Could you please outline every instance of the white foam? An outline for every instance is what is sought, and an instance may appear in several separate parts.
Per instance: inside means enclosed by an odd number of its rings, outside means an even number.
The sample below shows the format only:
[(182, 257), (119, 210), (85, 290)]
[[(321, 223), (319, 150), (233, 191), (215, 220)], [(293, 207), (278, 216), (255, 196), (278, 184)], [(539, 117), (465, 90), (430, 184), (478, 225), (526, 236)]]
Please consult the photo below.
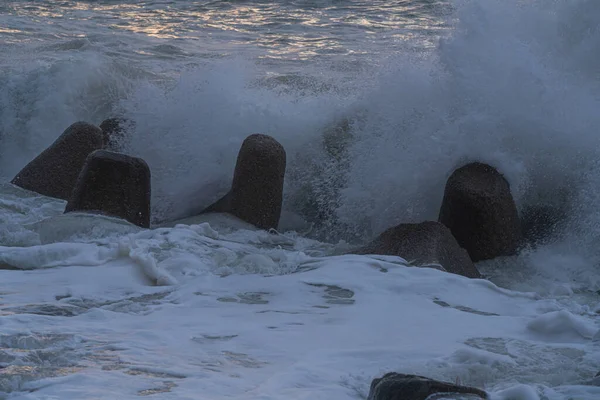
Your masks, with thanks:
[[(42, 261), (41, 266), (72, 265), (58, 268), (2, 272), (2, 280), (9, 291), (2, 295), (2, 330), (5, 340), (25, 330), (31, 335), (75, 335), (79, 341), (69, 340), (66, 356), (72, 367), (52, 370), (52, 377), (41, 380), (34, 370), (32, 379), (15, 371), (21, 378), (2, 390), (24, 390), (33, 388), (37, 391), (15, 397), (29, 399), (68, 395), (83, 399), (97, 393), (118, 393), (120, 398), (136, 398), (145, 391), (166, 390), (166, 397), (193, 398), (201, 386), (203, 395), (214, 398), (308, 398), (349, 399), (367, 391), (371, 379), (388, 371), (413, 373), (480, 386), (493, 393), (495, 399), (534, 398), (535, 393), (553, 393), (556, 380), (562, 393), (587, 393), (580, 398), (591, 399), (600, 392), (577, 385), (596, 373), (598, 352), (590, 340), (599, 327), (594, 317), (561, 311), (548, 313), (540, 306), (546, 299), (495, 287), (485, 280), (472, 280), (433, 269), (409, 267), (398, 257), (340, 256), (309, 256), (301, 239), (285, 246), (268, 242), (256, 245), (262, 235), (275, 236), (261, 231), (216, 232), (207, 223), (156, 229), (107, 238), (103, 248), (112, 250), (113, 257), (99, 258), (95, 243), (59, 243), (18, 249), (22, 266)], [(562, 369), (570, 363), (577, 366), (566, 382)], [(68, 345), (60, 341), (48, 346), (39, 341), (43, 351)], [(546, 346), (561, 343), (554, 356)], [(6, 344), (3, 351), (17, 355), (11, 344)], [(92, 260), (99, 265), (94, 268), (82, 268)], [(73, 316), (47, 316), (48, 311)], [(56, 307), (54, 311), (44, 310), (43, 305)], [(541, 365), (530, 361), (542, 358)], [(47, 256), (57, 250), (57, 257)]]
[[(599, 399), (600, 388), (589, 384), (598, 370), (598, 204), (599, 96), (597, 44), (599, 3), (591, 1), (553, 2), (508, 0), (501, 2), (456, 1), (458, 19), (453, 35), (430, 53), (373, 56), (371, 62), (384, 68), (363, 73), (318, 69), (311, 72), (333, 82), (332, 89), (273, 90), (261, 83), (264, 64), (239, 59), (205, 60), (188, 67), (187, 58), (165, 73), (156, 59), (132, 68), (130, 60), (108, 55), (112, 44), (83, 39), (68, 40), (32, 62), (32, 48), (25, 43), (2, 60), (9, 66), (0, 77), (0, 175), (7, 180), (73, 122), (82, 118), (96, 124), (118, 112), (136, 122), (122, 149), (145, 158), (152, 168), (154, 222), (194, 214), (228, 191), (238, 149), (244, 137), (257, 131), (274, 135), (288, 151), (283, 226), (322, 237), (363, 241), (395, 223), (437, 218), (445, 180), (453, 168), (474, 158), (497, 166), (508, 178), (519, 207), (548, 202), (567, 205), (566, 228), (544, 247), (477, 265), (492, 280), (470, 280), (432, 268), (415, 268), (399, 257), (341, 255), (351, 246), (318, 242), (293, 232), (266, 233), (225, 215), (191, 217), (146, 230), (111, 218), (81, 214), (63, 214), (65, 202), (39, 196), (7, 184), (0, 187), (0, 266), (18, 270), (0, 270), (0, 368), (0, 389), (12, 399), (90, 398), (99, 396), (129, 400), (151, 394), (161, 398), (263, 399), (300, 398), (339, 400), (366, 397), (371, 379), (390, 371), (413, 373), (485, 388), (495, 400)], [(322, 146), (324, 129), (346, 117), (349, 122), (337, 156)], [(173, 56), (179, 49), (144, 37), (154, 52)], [(110, 38), (139, 40), (110, 31)]]
[(579, 339), (591, 339), (597, 331), (597, 327), (564, 310), (560, 311), (552, 312), (543, 315), (530, 322), (527, 326), (529, 330), (543, 338), (556, 339), (560, 339), (572, 341)]

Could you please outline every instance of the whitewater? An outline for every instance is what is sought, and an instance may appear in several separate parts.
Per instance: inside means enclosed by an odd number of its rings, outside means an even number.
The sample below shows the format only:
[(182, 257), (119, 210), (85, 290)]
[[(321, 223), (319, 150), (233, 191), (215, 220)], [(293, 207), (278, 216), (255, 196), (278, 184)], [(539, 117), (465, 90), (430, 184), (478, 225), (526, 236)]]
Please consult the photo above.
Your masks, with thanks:
[[(284, 399), (366, 400), (371, 380), (393, 370), (486, 389), (494, 400), (600, 399), (600, 243), (600, 55), (600, 3), (594, 0), (436, 0), (118, 1), (6, 1), (0, 2), (0, 399)], [(419, 268), (399, 257), (346, 254), (397, 223), (437, 220), (445, 183), (452, 170), (470, 161), (488, 162), (506, 176), (521, 214), (533, 206), (559, 208), (562, 219), (547, 239), (516, 254), (476, 264), (485, 279), (470, 279), (431, 268)], [(18, 171), (77, 120), (97, 124), (116, 115), (133, 121), (119, 149), (147, 161), (152, 171), (152, 229), (143, 229), (111, 217), (64, 212), (65, 202), (23, 190), (8, 183)], [(189, 217), (221, 197), (229, 188), (240, 143), (251, 133), (270, 134), (284, 145), (288, 156), (282, 219), (277, 233), (262, 231), (224, 214)]]

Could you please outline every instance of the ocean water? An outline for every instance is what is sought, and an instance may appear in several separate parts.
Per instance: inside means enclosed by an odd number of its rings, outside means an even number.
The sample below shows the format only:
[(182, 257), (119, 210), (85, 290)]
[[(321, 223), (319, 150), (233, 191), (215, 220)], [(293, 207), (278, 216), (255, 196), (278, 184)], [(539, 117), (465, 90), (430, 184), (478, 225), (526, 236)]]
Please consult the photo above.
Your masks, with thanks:
[[(599, 399), (600, 360), (600, 213), (600, 113), (600, 3), (593, 0), (448, 0), (108, 1), (21, 1), (0, 2), (0, 399), (201, 399), (366, 399), (371, 380), (389, 371), (413, 373), (485, 388), (495, 400)], [(418, 268), (398, 257), (340, 255), (397, 223), (436, 219), (446, 179), (454, 168), (474, 159), (492, 164), (506, 175), (521, 213), (533, 206), (558, 208), (563, 219), (546, 241), (517, 255), (477, 264), (487, 280), (471, 280), (429, 268)], [(152, 170), (153, 229), (144, 230), (110, 217), (63, 213), (65, 203), (22, 190), (7, 182), (75, 120), (98, 123), (116, 115), (133, 121), (120, 151), (145, 158)], [(227, 192), (241, 140), (255, 132), (271, 134), (286, 147), (288, 158), (283, 216), (278, 234), (270, 234), (224, 215), (189, 217)]]

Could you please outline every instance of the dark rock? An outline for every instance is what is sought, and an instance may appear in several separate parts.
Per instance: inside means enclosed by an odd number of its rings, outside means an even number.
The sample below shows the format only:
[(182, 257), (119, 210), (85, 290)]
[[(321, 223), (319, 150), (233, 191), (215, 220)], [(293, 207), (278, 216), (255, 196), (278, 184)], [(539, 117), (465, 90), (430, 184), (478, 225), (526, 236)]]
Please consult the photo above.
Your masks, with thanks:
[(83, 122), (76, 122), (66, 129), (62, 135), (50, 146), (22, 169), (10, 183), (20, 187), (46, 196), (68, 200), (83, 165), (88, 155), (95, 150), (101, 149), (103, 144), (102, 131), (96, 126)]
[(387, 230), (380, 235), (370, 244), (352, 253), (357, 254), (374, 254), (400, 256), (410, 262), (414, 260), (416, 265), (433, 264), (441, 264), (445, 271), (472, 278), (480, 278), (481, 276), (469, 257), (467, 251), (460, 247), (448, 228), (440, 223), (432, 221), (427, 221), (422, 223), (412, 224), (401, 224)]
[(93, 212), (120, 218), (142, 227), (149, 228), (150, 222), (151, 180), (149, 167), (142, 159), (104, 150), (98, 150), (89, 155), (81, 172), (71, 197), (64, 212)]
[(229, 213), (261, 229), (276, 229), (280, 220), (283, 197), (283, 188), (286, 165), (286, 153), (282, 145), (270, 136), (261, 134), (253, 134), (245, 139), (238, 154), (231, 190), (222, 198), (201, 213), (216, 212), (224, 212)]
[(546, 205), (534, 205), (525, 207), (522, 211), (521, 216), (521, 223), (524, 243), (531, 245), (541, 244), (550, 239), (559, 232), (561, 225), (567, 218), (567, 214), (565, 210), (558, 207)]
[(439, 217), (439, 221), (449, 228), (461, 247), (465, 248), (474, 262), (515, 254), (521, 243), (521, 228), (518, 213), (507, 181), (497, 170), (488, 165), (480, 163), (471, 163), (456, 170), (450, 177), (447, 182)]
[(430, 396), (437, 394), (451, 394), (474, 395), (482, 399), (489, 399), (486, 392), (476, 388), (457, 385), (450, 383), (433, 380), (425, 377), (413, 375), (401, 374), (392, 372), (384, 375), (383, 377), (374, 379), (371, 384), (368, 400), (425, 400)]
[(100, 128), (103, 134), (103, 148), (111, 150), (117, 150), (119, 146), (124, 140), (127, 126), (130, 122), (123, 118), (110, 118), (105, 120), (100, 124)]

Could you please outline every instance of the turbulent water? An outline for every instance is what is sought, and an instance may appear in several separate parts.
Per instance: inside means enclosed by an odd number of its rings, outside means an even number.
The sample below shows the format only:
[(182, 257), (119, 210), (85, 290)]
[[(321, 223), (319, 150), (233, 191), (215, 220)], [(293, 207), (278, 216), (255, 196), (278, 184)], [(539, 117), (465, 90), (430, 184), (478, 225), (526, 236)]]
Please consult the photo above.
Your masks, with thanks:
[[(371, 379), (388, 371), (415, 373), (484, 387), (497, 399), (599, 399), (600, 343), (598, 318), (600, 294), (600, 162), (600, 3), (594, 0), (456, 0), (100, 1), (20, 1), (0, 2), (0, 266), (18, 270), (0, 272), (0, 399), (98, 398), (283, 398), (364, 399)], [(544, 244), (511, 257), (477, 265), (492, 282), (453, 277), (436, 270), (412, 268), (396, 257), (333, 256), (397, 223), (437, 219), (446, 179), (454, 168), (474, 159), (492, 164), (507, 176), (520, 213), (535, 205), (558, 208), (562, 221)], [(133, 121), (120, 150), (146, 159), (152, 171), (154, 229), (143, 231), (115, 219), (63, 214), (64, 203), (25, 192), (6, 183), (75, 120), (97, 123), (115, 115)], [(168, 224), (208, 205), (228, 190), (239, 145), (248, 134), (268, 133), (285, 145), (288, 161), (281, 235), (268, 235), (225, 217)]]

